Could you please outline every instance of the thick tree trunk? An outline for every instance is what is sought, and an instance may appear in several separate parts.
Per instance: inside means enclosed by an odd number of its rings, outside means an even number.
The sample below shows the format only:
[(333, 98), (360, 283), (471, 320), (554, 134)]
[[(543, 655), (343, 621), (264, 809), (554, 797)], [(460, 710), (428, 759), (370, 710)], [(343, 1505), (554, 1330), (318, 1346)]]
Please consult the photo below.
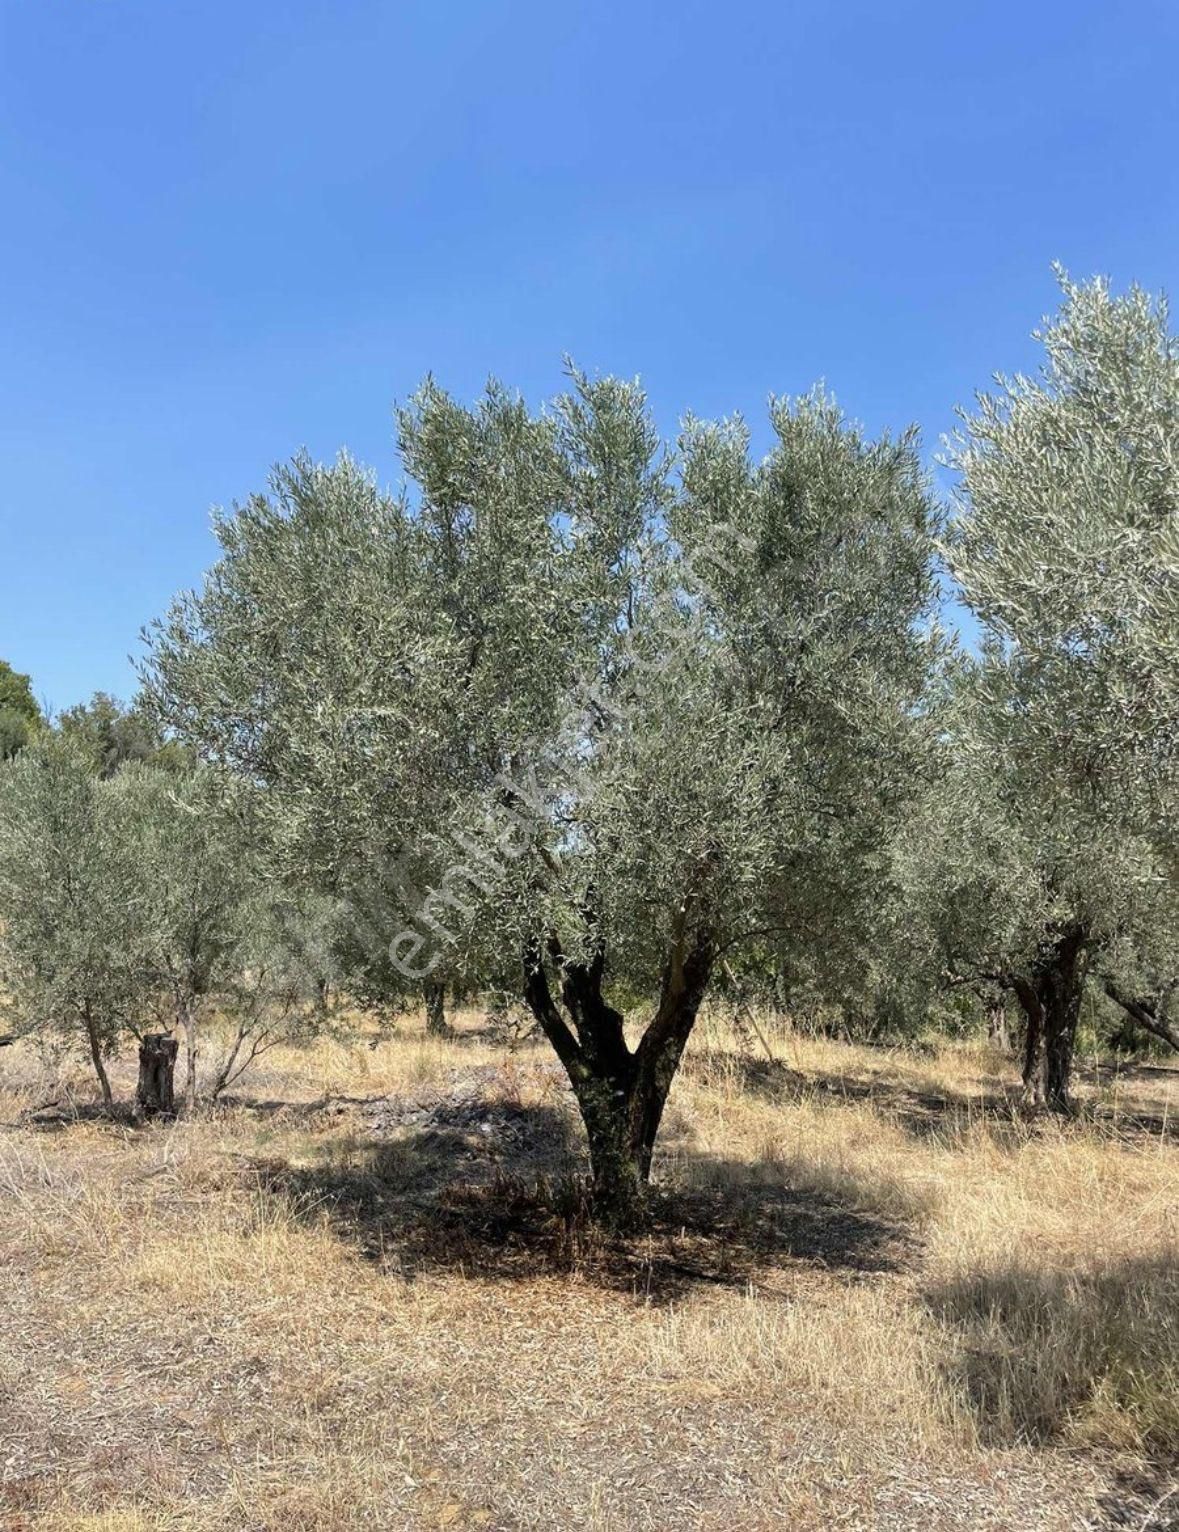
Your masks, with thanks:
[(178, 1042), (168, 1035), (146, 1035), (141, 1040), (139, 1054), (139, 1075), (137, 1091), (137, 1104), (142, 1114), (147, 1117), (159, 1115), (170, 1116), (175, 1115), (174, 1092), (174, 1069), (178, 1051)]
[(1079, 927), (1072, 927), (1058, 940), (1040, 974), (1040, 992), (1044, 1021), (1044, 1092), (1046, 1103), (1054, 1112), (1070, 1113), (1073, 1105), (1070, 1090), (1073, 1057), (1083, 991), (1084, 931)]
[(450, 1034), (445, 1014), (445, 986), (442, 982), (427, 981), (424, 986), (427, 1034), (433, 1036), (446, 1036)]
[(703, 937), (687, 958), (677, 950), (669, 960), (657, 1011), (634, 1052), (629, 1049), (623, 1035), (623, 1016), (605, 1002), (601, 990), (605, 959), (600, 955), (590, 963), (565, 962), (554, 938), (548, 946), (560, 973), (562, 1001), (573, 1025), (567, 1022), (552, 997), (543, 962), (535, 951), (525, 961), (525, 998), (568, 1071), (586, 1131), (591, 1161), (593, 1205), (596, 1218), (621, 1232), (643, 1222), (654, 1148), (666, 1101), (708, 982), (714, 955)]
[(1013, 976), (1012, 982), (1024, 1016), (1024, 1029), (1022, 1067), (1022, 1083), (1024, 1099), (1030, 1105), (1039, 1106), (1043, 1101), (1041, 1059), (1041, 1049), (1043, 1037), (1043, 1014), (1037, 985), (1030, 979), (1021, 975)]
[(591, 1164), (593, 1210), (598, 1219), (620, 1230), (632, 1228), (641, 1222), (645, 1206), (649, 1159), (644, 1173), (644, 1161), (633, 1118), (634, 1080), (591, 1077), (577, 1081), (574, 1087), (587, 1137)]
[(92, 1059), (100, 1085), (104, 1106), (111, 1107), (113, 1099), (111, 1088), (102, 1055), (101, 1042), (90, 1004), (86, 1002), (83, 1011), (83, 1018)]
[(1058, 1113), (1071, 1112), (1071, 1071), (1083, 989), (1085, 932), (1082, 926), (1070, 926), (1039, 954), (1031, 976), (1017, 975), (1011, 980), (1025, 1017), (1023, 1080), (1025, 1096), (1032, 1104), (1045, 1104)]

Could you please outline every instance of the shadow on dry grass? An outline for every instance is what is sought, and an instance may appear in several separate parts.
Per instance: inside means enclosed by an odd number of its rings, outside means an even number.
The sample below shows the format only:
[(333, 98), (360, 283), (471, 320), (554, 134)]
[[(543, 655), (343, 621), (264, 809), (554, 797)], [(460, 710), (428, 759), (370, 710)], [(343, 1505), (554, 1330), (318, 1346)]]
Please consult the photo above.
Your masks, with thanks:
[[(540, 1048), (511, 1055), (406, 1035), (369, 1047), (278, 1051), (237, 1098), (174, 1124), (140, 1130), (81, 1111), (48, 1133), (27, 1119), (57, 1083), (5, 1063), (0, 1151), (0, 1264), (6, 1269), (0, 1343), (0, 1525), (192, 1529), (261, 1528), (390, 1526), (653, 1526), (687, 1532), (740, 1525), (1006, 1526), (1060, 1532), (1079, 1525), (1163, 1532), (1176, 1508), (1167, 1444), (1178, 1439), (1174, 1141), (1000, 1116), (1014, 1072), (985, 1049), (873, 1050), (770, 1035), (780, 1066), (742, 1059), (740, 1041), (714, 1023), (688, 1058), (665, 1120), (651, 1227), (636, 1239), (606, 1239), (585, 1218), (583, 1133), (559, 1067)], [(1174, 1093), (1174, 1070), (1112, 1088), (1100, 1078), (1098, 1103), (1148, 1115)], [(93, 1084), (72, 1076), (62, 1100), (85, 1105)], [(124, 1099), (135, 1089), (131, 1060), (113, 1078)]]
[[(429, 1129), (383, 1143), (359, 1140), (328, 1147), (311, 1166), (269, 1161), (250, 1170), (268, 1188), (316, 1219), (326, 1210), (339, 1236), (358, 1245), (364, 1256), (409, 1281), (428, 1272), (446, 1272), (483, 1279), (526, 1281), (545, 1275), (568, 1274), (656, 1302), (669, 1302), (698, 1283), (743, 1288), (761, 1286), (768, 1270), (787, 1262), (851, 1274), (894, 1272), (906, 1261), (912, 1243), (900, 1224), (848, 1208), (816, 1191), (795, 1189), (743, 1162), (704, 1157), (689, 1185), (652, 1189), (650, 1224), (640, 1233), (626, 1238), (606, 1234), (589, 1216), (588, 1185), (576, 1127), (566, 1112), (542, 1105), (510, 1107), (513, 1146), (488, 1164), (463, 1124)], [(497, 1144), (503, 1143), (503, 1123), (496, 1121)]]
[[(952, 1135), (969, 1122), (1000, 1126), (1026, 1122), (1030, 1115), (1018, 1083), (993, 1077), (985, 1079), (986, 1090), (969, 1094), (926, 1089), (877, 1077), (865, 1079), (830, 1071), (796, 1069), (779, 1060), (727, 1053), (697, 1054), (693, 1067), (706, 1079), (711, 1071), (736, 1078), (739, 1089), (768, 1102), (782, 1104), (801, 1099), (838, 1106), (866, 1105), (881, 1111), (918, 1140)], [(1081, 1102), (1073, 1121), (1082, 1126), (1156, 1138), (1179, 1136), (1179, 1118), (1161, 1102), (1153, 1109), (1128, 1110), (1101, 1100)], [(1164, 1083), (1174, 1078), (1174, 1071), (1137, 1069), (1123, 1072), (1124, 1084), (1134, 1083), (1155, 1073)], [(1095, 1076), (1082, 1068), (1077, 1076), (1109, 1090), (1110, 1078), (1106, 1070)]]
[(990, 1094), (969, 1096), (926, 1091), (878, 1079), (861, 1080), (844, 1074), (814, 1070), (799, 1071), (778, 1060), (730, 1055), (705, 1055), (699, 1062), (699, 1068), (720, 1067), (738, 1073), (740, 1088), (767, 1101), (780, 1102), (800, 1098), (837, 1105), (867, 1104), (885, 1111), (915, 1136), (924, 1138), (944, 1131), (949, 1117), (969, 1111), (976, 1117), (1008, 1122), (1017, 1114), (1018, 1099), (1014, 1091), (1004, 1091), (996, 1080), (996, 1089)]
[(990, 1445), (1043, 1444), (1060, 1441), (1150, 1452), (1179, 1461), (1179, 1271), (1170, 1252), (1137, 1258), (1094, 1261), (1069, 1272), (1011, 1265), (963, 1276), (926, 1291), (927, 1306), (958, 1338), (952, 1376), (976, 1419), (980, 1437)]

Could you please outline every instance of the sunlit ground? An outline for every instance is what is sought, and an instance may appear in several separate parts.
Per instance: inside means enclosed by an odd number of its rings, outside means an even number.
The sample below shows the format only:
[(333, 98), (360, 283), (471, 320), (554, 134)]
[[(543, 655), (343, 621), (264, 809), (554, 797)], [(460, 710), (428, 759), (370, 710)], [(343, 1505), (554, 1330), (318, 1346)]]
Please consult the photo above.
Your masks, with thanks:
[[(714, 1015), (700, 1024), (667, 1113), (651, 1232), (621, 1244), (593, 1232), (576, 1189), (581, 1137), (559, 1074), (543, 1044), (496, 1045), (472, 1012), (453, 1041), (428, 1040), (412, 1019), (391, 1040), (270, 1053), (228, 1104), (188, 1122), (142, 1129), (90, 1116), (95, 1093), (81, 1069), (52, 1070), (23, 1045), (0, 1052), (0, 1518), (3, 1528), (586, 1528), (1071, 1527), (1141, 1525), (1170, 1487), (1179, 1431), (1179, 1157), (1173, 1132), (1179, 1072), (1155, 1067), (1088, 1078), (1078, 1123), (1023, 1120), (1010, 1060), (961, 1046), (895, 1053), (803, 1038), (765, 1021), (767, 1049)], [(115, 1067), (116, 1094), (134, 1092), (129, 1058)]]

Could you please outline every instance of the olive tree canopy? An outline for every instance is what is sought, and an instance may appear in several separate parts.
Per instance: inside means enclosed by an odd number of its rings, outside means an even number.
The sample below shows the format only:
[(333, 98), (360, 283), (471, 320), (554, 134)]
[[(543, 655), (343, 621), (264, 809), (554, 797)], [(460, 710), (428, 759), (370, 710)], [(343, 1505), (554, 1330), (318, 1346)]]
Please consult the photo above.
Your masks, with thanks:
[(113, 785), (96, 777), (89, 753), (77, 742), (44, 729), (16, 758), (0, 766), (0, 996), (21, 1031), (53, 1032), (86, 1048), (108, 1105), (111, 1092), (104, 1060), (113, 1051), (122, 1030), (134, 1020), (145, 996), (139, 937), (146, 917), (142, 886), (132, 855), (127, 823)]
[(1010, 843), (1021, 845), (1041, 908), (1036, 939), (1020, 964), (1029, 1026), (1045, 1026), (1045, 1091), (1052, 1105), (1068, 1107), (1070, 1064), (1085, 970), (1149, 936), (1171, 901), (1165, 884), (1174, 883), (1179, 771), (1179, 348), (1168, 330), (1166, 309), (1136, 289), (1116, 298), (1101, 281), (1076, 286), (1062, 276), (1063, 306), (1040, 334), (1046, 357), (1039, 376), (1007, 378), (966, 417), (950, 458), (961, 475), (961, 502), (950, 545), (952, 567), (985, 635), (973, 677), (976, 784), (989, 780), (1010, 826)]
[[(600, 1203), (611, 1216), (628, 1217), (639, 1204), (666, 1095), (715, 964), (743, 938), (836, 955), (874, 899), (894, 815), (913, 790), (929, 745), (923, 693), (940, 645), (932, 622), (934, 518), (912, 435), (871, 443), (822, 395), (771, 403), (772, 451), (755, 462), (744, 424), (687, 422), (673, 451), (660, 441), (636, 384), (574, 375), (571, 391), (537, 414), (496, 384), (470, 409), (429, 382), (399, 415), (399, 449), (413, 489), (391, 496), (347, 457), (327, 467), (301, 459), (275, 473), (271, 490), (217, 520), (222, 555), (200, 592), (181, 597), (153, 634), (145, 683), (160, 717), (186, 740), (262, 785), (264, 808), (292, 866), (341, 891), (361, 866), (392, 868), (406, 907), (385, 937), (400, 971), (417, 978), (450, 966), (497, 976), (511, 972), (567, 1070), (586, 1124)], [(610, 981), (624, 978), (657, 997), (636, 1043), (608, 998)]]
[(43, 722), (42, 712), (33, 695), (29, 675), (17, 672), (6, 662), (0, 659), (0, 760), (10, 759), (18, 753)]

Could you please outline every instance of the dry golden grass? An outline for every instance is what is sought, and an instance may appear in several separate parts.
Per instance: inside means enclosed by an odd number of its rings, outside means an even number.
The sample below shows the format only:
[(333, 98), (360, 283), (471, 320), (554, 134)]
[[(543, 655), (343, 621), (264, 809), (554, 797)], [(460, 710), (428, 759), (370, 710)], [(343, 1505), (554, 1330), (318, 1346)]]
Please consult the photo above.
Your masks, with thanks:
[[(770, 1032), (773, 1060), (735, 1035), (721, 1015), (703, 1019), (671, 1101), (657, 1174), (662, 1195), (652, 1231), (619, 1245), (585, 1228), (567, 1182), (580, 1154), (566, 1090), (543, 1047), (496, 1048), (470, 1015), (454, 1041), (427, 1040), (415, 1024), (375, 1046), (332, 1043), (269, 1054), (236, 1101), (187, 1123), (138, 1129), (89, 1117), (38, 1124), (30, 1110), (49, 1095), (83, 1107), (94, 1095), (80, 1071), (49, 1081), (24, 1047), (0, 1058), (0, 1527), (135, 1532), (208, 1529), (493, 1528), (1051, 1528), (1149, 1525), (1179, 1447), (1179, 1158), (1170, 1131), (1179, 1073), (1142, 1072), (1087, 1088), (1084, 1120), (1063, 1126), (1019, 1118), (1009, 1062), (964, 1046), (896, 1053)], [(116, 1073), (117, 1089), (132, 1090), (129, 1060)]]

